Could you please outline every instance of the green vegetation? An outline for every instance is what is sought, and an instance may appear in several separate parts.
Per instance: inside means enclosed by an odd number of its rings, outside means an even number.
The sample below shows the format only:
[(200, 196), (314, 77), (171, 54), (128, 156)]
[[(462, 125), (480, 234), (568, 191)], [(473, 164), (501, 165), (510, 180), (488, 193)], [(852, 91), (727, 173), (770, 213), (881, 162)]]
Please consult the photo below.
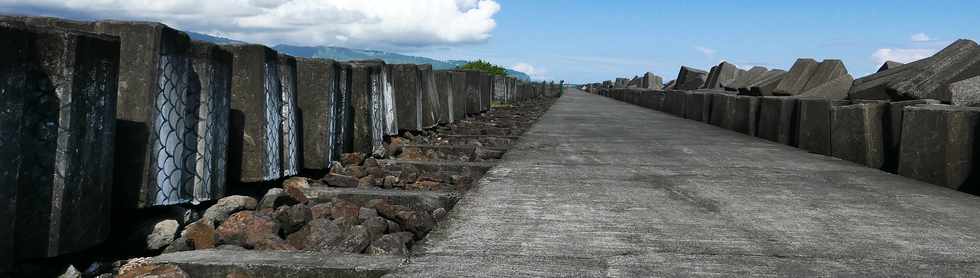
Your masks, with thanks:
[(463, 65), (459, 67), (459, 69), (468, 70), (475, 70), (485, 72), (494, 75), (503, 76), (507, 76), (507, 70), (504, 68), (490, 63), (482, 60), (476, 60), (478, 61), (471, 62)]

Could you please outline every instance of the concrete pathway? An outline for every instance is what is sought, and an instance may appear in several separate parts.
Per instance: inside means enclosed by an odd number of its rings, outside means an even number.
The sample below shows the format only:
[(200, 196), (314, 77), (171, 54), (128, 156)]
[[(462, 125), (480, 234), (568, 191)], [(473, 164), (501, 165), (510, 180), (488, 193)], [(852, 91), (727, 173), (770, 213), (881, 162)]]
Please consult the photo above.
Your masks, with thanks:
[(560, 99), (500, 162), (453, 210), (448, 221), (431, 234), (429, 241), (394, 277), (549, 277), (746, 276), (980, 276), (980, 198), (755, 138), (723, 129), (573, 90)]

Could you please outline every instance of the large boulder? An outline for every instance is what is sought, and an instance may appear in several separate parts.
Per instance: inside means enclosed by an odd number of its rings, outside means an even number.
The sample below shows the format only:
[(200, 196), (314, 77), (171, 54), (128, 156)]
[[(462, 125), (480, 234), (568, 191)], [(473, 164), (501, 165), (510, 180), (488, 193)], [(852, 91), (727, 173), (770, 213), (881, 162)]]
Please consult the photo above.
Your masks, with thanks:
[(216, 226), (220, 224), (228, 218), (233, 213), (245, 210), (252, 210), (256, 209), (258, 202), (254, 198), (246, 196), (234, 195), (236, 196), (229, 196), (218, 200), (218, 202), (207, 209), (203, 215), (203, 219), (208, 225)]

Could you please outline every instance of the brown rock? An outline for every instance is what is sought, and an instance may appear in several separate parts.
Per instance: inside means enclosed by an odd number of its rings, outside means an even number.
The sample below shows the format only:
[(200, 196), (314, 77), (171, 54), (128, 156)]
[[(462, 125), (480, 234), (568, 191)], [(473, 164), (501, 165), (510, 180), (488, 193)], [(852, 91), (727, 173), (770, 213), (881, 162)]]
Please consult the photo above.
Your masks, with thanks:
[(329, 174), (334, 175), (350, 175), (350, 171), (349, 171), (339, 162), (335, 161), (331, 163), (330, 170)]
[(277, 248), (281, 247), (282, 239), (278, 238), (279, 225), (269, 216), (250, 211), (243, 211), (234, 214), (218, 227), (217, 233), (222, 242), (230, 244), (239, 245), (248, 248), (262, 249), (267, 248)]
[(351, 166), (347, 167), (348, 170), (354, 178), (358, 178), (359, 179), (364, 177), (368, 175), (364, 168), (360, 166)]
[(322, 179), (323, 182), (329, 186), (334, 187), (349, 188), (353, 188), (359, 186), (359, 180), (351, 176), (329, 174)]
[(308, 224), (304, 229), (306, 230), (305, 239), (303, 242), (304, 247), (303, 250), (314, 251), (327, 251), (332, 250), (332, 246), (334, 246), (344, 239), (343, 233), (339, 226), (327, 219), (315, 219)]
[(377, 179), (381, 179), (385, 177), (385, 172), (383, 168), (379, 166), (365, 166), (366, 171), (368, 175), (372, 177)]
[(386, 234), (372, 242), (370, 246), (367, 248), (366, 253), (373, 256), (392, 255), (408, 255), (408, 250), (407, 246), (412, 238), (412, 233), (407, 233)]
[(370, 233), (366, 227), (359, 225), (351, 228), (344, 233), (345, 235), (332, 249), (334, 250), (351, 253), (362, 253), (371, 243), (373, 241)]
[(346, 153), (342, 155), (341, 159), (341, 163), (346, 166), (357, 166), (361, 165), (365, 158), (365, 154), (361, 153)]
[(321, 204), (317, 204), (311, 207), (312, 219), (323, 219), (330, 218), (332, 213), (332, 203), (325, 203)]
[(369, 176), (366, 176), (359, 179), (358, 186), (360, 188), (373, 188), (375, 184), (374, 182), (374, 178), (373, 178)]
[(287, 187), (285, 188), (284, 189), (286, 194), (295, 201), (300, 204), (305, 204), (309, 202), (309, 200), (306, 196), (302, 189), (297, 187)]
[(131, 260), (121, 267), (117, 277), (122, 278), (136, 278), (143, 277), (166, 278), (188, 278), (190, 276), (176, 265), (168, 264), (157, 264), (150, 262), (148, 258), (140, 258)]
[(394, 176), (385, 176), (383, 182), (384, 189), (385, 188), (389, 188), (389, 189), (395, 186), (398, 182), (398, 178)]
[(274, 215), (274, 218), (280, 226), (284, 234), (291, 234), (301, 229), (308, 222), (313, 218), (311, 208), (303, 204), (298, 204), (293, 206), (284, 206), (277, 209)]
[(259, 210), (268, 209), (274, 209), (280, 206), (286, 206), (296, 204), (299, 202), (293, 198), (288, 194), (281, 188), (272, 188), (263, 196), (258, 206)]
[(427, 213), (420, 213), (416, 211), (404, 210), (396, 213), (396, 221), (403, 226), (406, 230), (414, 233), (417, 238), (421, 238), (431, 230), (435, 223), (431, 216)]
[(361, 207), (351, 202), (341, 199), (337, 199), (332, 202), (333, 206), (331, 210), (331, 216), (335, 219), (345, 217), (354, 219), (358, 219)]
[(230, 196), (217, 200), (219, 201), (205, 211), (203, 218), (209, 225), (219, 225), (233, 213), (245, 210), (253, 210), (257, 208), (258, 201), (253, 198), (245, 196)]
[(201, 221), (197, 221), (185, 227), (182, 233), (182, 237), (186, 239), (188, 244), (195, 250), (208, 249), (215, 248), (217, 241), (217, 234), (214, 228), (206, 223)]

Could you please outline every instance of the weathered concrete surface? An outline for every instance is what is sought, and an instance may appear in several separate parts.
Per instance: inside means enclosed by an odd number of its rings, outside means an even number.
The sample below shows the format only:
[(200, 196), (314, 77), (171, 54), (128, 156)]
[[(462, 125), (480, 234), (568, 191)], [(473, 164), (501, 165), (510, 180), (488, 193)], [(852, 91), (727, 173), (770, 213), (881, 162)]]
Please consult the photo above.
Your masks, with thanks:
[(974, 146), (977, 142), (977, 126), (980, 121), (980, 108), (943, 105), (920, 105), (905, 107), (898, 173), (904, 176), (955, 189), (968, 189), (972, 191), (976, 191), (977, 185), (968, 182), (977, 171), (977, 151)]
[(421, 112), (421, 87), (419, 69), (417, 66), (410, 64), (392, 64), (391, 68), (397, 115), (397, 124), (400, 129), (405, 130), (417, 131), (422, 129)]
[(711, 110), (710, 117), (708, 122), (713, 125), (721, 127), (721, 128), (733, 130), (735, 126), (734, 122), (736, 118), (736, 109), (735, 105), (736, 95), (718, 92), (718, 93), (711, 93)]
[(912, 62), (893, 69), (880, 72), (855, 80), (849, 94), (850, 99), (920, 99), (929, 98), (947, 102), (951, 101), (948, 89), (948, 83), (959, 81), (980, 73), (980, 63), (976, 60), (980, 58), (980, 50), (976, 42), (961, 39), (956, 41), (934, 55), (927, 58)]
[(791, 97), (761, 97), (759, 101), (759, 116), (756, 136), (772, 141), (781, 143), (793, 146), (797, 146), (797, 123), (795, 119), (797, 106), (797, 98)]
[(757, 136), (759, 109), (759, 98), (751, 96), (737, 96), (735, 100), (735, 117), (733, 120), (733, 130), (751, 136)]
[(844, 74), (822, 84), (804, 91), (797, 96), (802, 97), (815, 97), (833, 99), (844, 99), (847, 97), (853, 82), (853, 77), (849, 74)]
[(864, 102), (848, 105), (831, 107), (831, 129), (832, 143), (831, 150), (834, 157), (864, 165), (871, 168), (878, 169), (884, 165), (884, 118), (888, 108), (888, 104), (879, 102)]
[(806, 85), (809, 79), (817, 69), (819, 67), (819, 63), (812, 59), (798, 59), (787, 74), (781, 81), (773, 92), (774, 95), (796, 95), (802, 92)]
[(705, 92), (694, 91), (686, 94), (685, 114), (685, 118), (698, 121), (708, 122), (710, 118), (711, 96)]
[(297, 103), (298, 101), (296, 93), (296, 73), (297, 67), (295, 58), (291, 56), (283, 54), (279, 54), (279, 76), (280, 78), (282, 106), (280, 113), (282, 118), (281, 134), (282, 142), (281, 150), (282, 160), (282, 170), (284, 176), (292, 176), (298, 174), (301, 167), (300, 147), (301, 141), (299, 127), (299, 109)]
[(438, 112), (440, 121), (442, 124), (454, 122), (456, 119), (454, 113), (454, 98), (454, 88), (453, 73), (448, 71), (435, 71), (434, 73), (436, 84), (436, 89), (438, 94), (439, 108)]
[(452, 107), (453, 115), (453, 119), (460, 120), (465, 119), (467, 111), (467, 82), (466, 84), (467, 76), (466, 72), (451, 71), (452, 79), (453, 103)]
[(0, 276), (5, 276), (14, 258), (45, 258), (83, 250), (101, 243), (109, 236), (110, 224), (114, 138), (120, 41), (113, 37), (49, 28), (35, 28), (21, 24), (0, 22), (0, 106), (0, 233)]
[(847, 75), (848, 71), (841, 60), (833, 59), (828, 59), (821, 61), (807, 82), (805, 86), (800, 92), (805, 92), (825, 84), (826, 83), (836, 79), (841, 76)]
[(424, 65), (418, 65), (419, 71), (419, 79), (421, 87), (421, 106), (420, 110), (422, 114), (421, 121), (423, 128), (429, 128), (438, 124), (439, 120), (438, 110), (439, 110), (438, 92), (436, 87), (434, 74), (431, 65), (426, 64)]
[(338, 159), (339, 153), (335, 154), (333, 146), (336, 141), (335, 125), (335, 95), (338, 91), (339, 80), (337, 63), (333, 60), (323, 59), (314, 59), (298, 58), (297, 65), (297, 97), (303, 101), (298, 102), (302, 117), (301, 121), (303, 141), (302, 150), (303, 168), (314, 170), (325, 170), (329, 168), (330, 162)]
[(782, 80), (786, 75), (786, 72), (782, 70), (771, 70), (759, 80), (754, 83), (749, 85), (747, 92), (742, 92), (740, 89), (740, 93), (747, 95), (760, 96), (772, 96), (774, 91)]
[(726, 62), (722, 62), (718, 65), (712, 67), (705, 82), (701, 88), (704, 89), (718, 89), (722, 88), (721, 84), (730, 82), (736, 78), (737, 70), (738, 70), (736, 66), (730, 63)]
[(835, 106), (848, 104), (847, 101), (836, 100), (820, 98), (800, 98), (798, 101), (798, 147), (805, 150), (818, 154), (827, 155), (831, 155), (831, 108)]
[(962, 106), (980, 106), (980, 75), (950, 84), (949, 88), (952, 104)]
[(195, 167), (193, 182), (194, 201), (199, 202), (219, 199), (224, 195), (226, 183), (228, 144), (229, 140), (228, 133), (230, 125), (231, 71), (233, 60), (232, 54), (220, 49), (216, 44), (194, 41), (191, 46), (194, 72), (191, 81), (192, 96), (198, 96), (197, 125), (196, 137), (194, 140), (196, 153), (194, 162), (190, 167)]
[(646, 72), (642, 78), (641, 83), (641, 88), (648, 89), (659, 90), (663, 88), (663, 78), (650, 72)]
[(685, 108), (687, 101), (687, 97), (688, 93), (683, 91), (669, 90), (671, 91), (666, 91), (665, 96), (664, 106), (662, 111), (683, 118), (685, 115)]
[(888, 113), (886, 116), (884, 128), (886, 129), (883, 140), (885, 148), (885, 160), (882, 169), (892, 173), (897, 173), (899, 161), (901, 141), (904, 118), (904, 109), (909, 106), (924, 104), (940, 104), (939, 100), (925, 99), (917, 100), (895, 101), (888, 103)]
[(388, 277), (634, 277), (683, 276), (975, 276), (980, 274), (980, 248), (974, 239), (980, 234), (980, 198), (766, 141), (571, 89), (526, 133), (515, 148), (458, 203), (446, 222), (436, 229), (407, 265)]
[(748, 86), (754, 83), (767, 74), (769, 70), (766, 67), (757, 66), (750, 69), (737, 77), (734, 81), (730, 82), (725, 85), (725, 89), (729, 91), (737, 91), (744, 90), (748, 89)]
[(685, 66), (682, 66), (679, 71), (678, 75), (674, 89), (681, 90), (694, 90), (700, 88), (706, 81), (708, 73), (702, 70), (697, 69)]
[(232, 53), (234, 57), (233, 70), (231, 107), (233, 111), (231, 124), (229, 150), (229, 170), (231, 180), (245, 182), (255, 182), (273, 180), (282, 177), (281, 151), (282, 103), (278, 56), (272, 49), (259, 45), (223, 45), (223, 49)]
[(290, 251), (248, 251), (226, 250), (202, 250), (194, 251), (171, 253), (152, 258), (152, 262), (176, 264), (191, 277), (278, 277), (301, 278), (328, 277), (356, 277), (360, 278), (375, 277), (380, 277), (396, 268), (404, 262), (405, 258), (394, 256), (373, 256), (345, 254), (341, 255), (326, 255), (308, 252)]
[(881, 72), (896, 68), (905, 64), (903, 63), (892, 61), (886, 61), (886, 62), (882, 64), (876, 72)]
[(385, 110), (383, 106), (384, 100), (382, 81), (386, 65), (380, 60), (350, 62), (351, 66), (350, 84), (351, 92), (352, 119), (353, 125), (352, 133), (354, 151), (372, 155), (376, 157), (382, 157), (385, 153), (384, 143), (385, 129)]

